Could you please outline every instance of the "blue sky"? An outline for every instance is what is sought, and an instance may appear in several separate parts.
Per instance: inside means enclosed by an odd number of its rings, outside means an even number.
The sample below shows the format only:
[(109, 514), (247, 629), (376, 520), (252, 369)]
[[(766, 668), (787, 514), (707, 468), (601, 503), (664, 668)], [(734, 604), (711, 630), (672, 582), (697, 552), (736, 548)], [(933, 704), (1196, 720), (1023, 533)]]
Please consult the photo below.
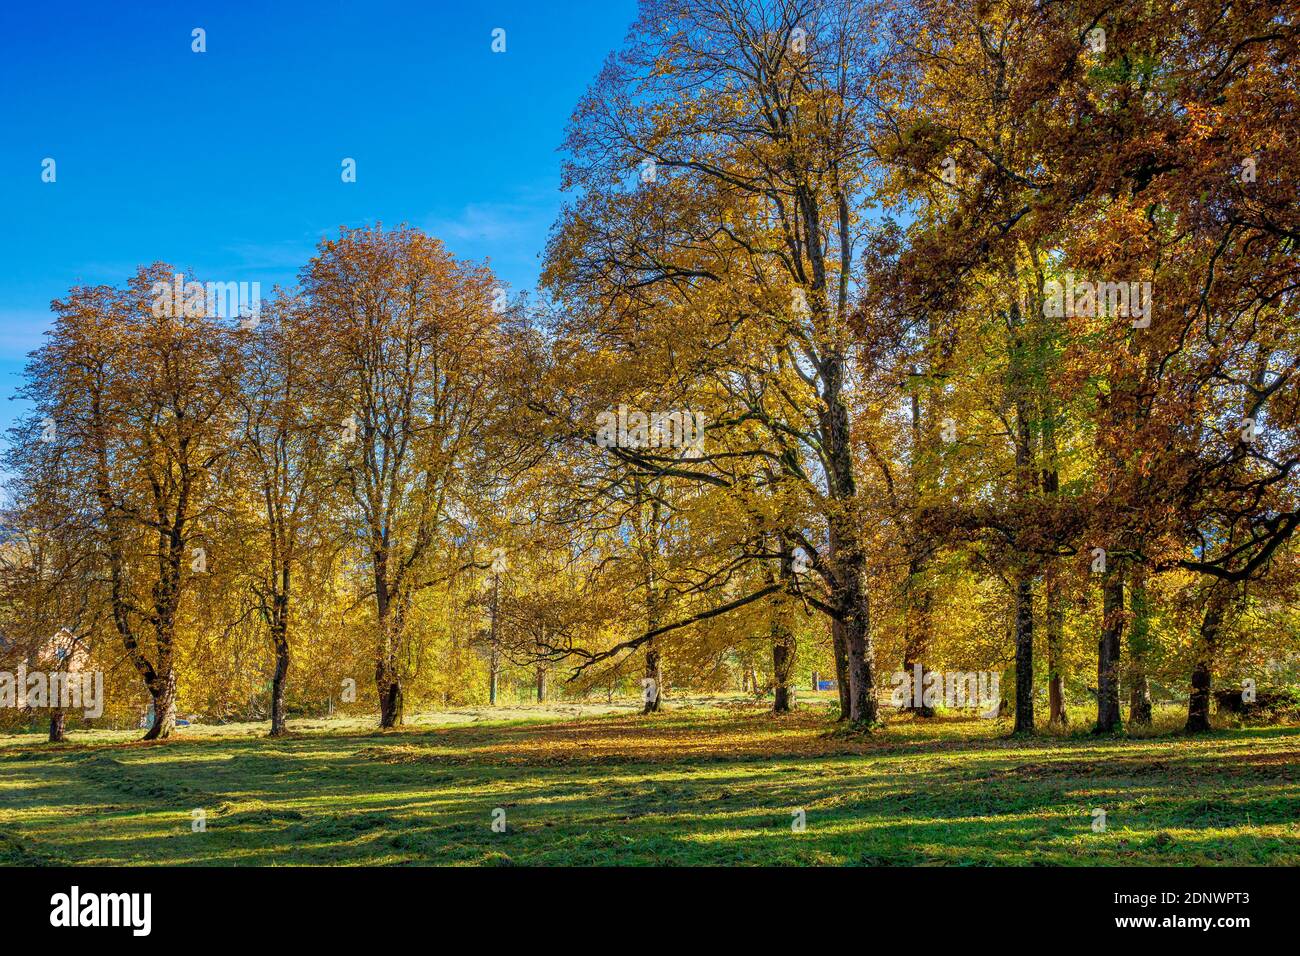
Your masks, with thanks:
[[(39, 343), (51, 300), (75, 284), (120, 283), (140, 264), (163, 259), (206, 280), (290, 284), (320, 238), (344, 225), (409, 222), (443, 239), (458, 257), (485, 259), (516, 291), (534, 286), (545, 238), (559, 206), (559, 148), (569, 114), (609, 53), (620, 45), (636, 13), (634, 0), (351, 2), (137, 2), (108, 4), (77, 1), (57, 4), (5, 3), (0, 14), (0, 395), (13, 395), (26, 352)], [(356, 159), (357, 181), (344, 184), (340, 174), (344, 157)], [(0, 401), (0, 429), (6, 429), (19, 408)], [(194, 28), (205, 29), (207, 52), (192, 52)], [(492, 53), (492, 31), (505, 29), (506, 52)], [(42, 183), (42, 161), (55, 159), (56, 182)]]

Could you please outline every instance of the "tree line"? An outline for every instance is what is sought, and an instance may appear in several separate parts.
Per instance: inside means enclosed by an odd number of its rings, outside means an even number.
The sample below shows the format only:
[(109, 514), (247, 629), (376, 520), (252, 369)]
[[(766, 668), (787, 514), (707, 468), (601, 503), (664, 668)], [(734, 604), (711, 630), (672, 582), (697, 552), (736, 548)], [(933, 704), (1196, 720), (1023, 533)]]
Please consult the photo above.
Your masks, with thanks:
[(319, 698), (365, 672), (384, 728), (399, 724), (408, 705), (470, 700), (484, 678), (494, 699), (502, 667), (585, 691), (622, 680), (657, 710), (668, 690), (762, 684), (778, 713), (793, 706), (796, 666), (836, 675), (842, 720), (866, 730), (878, 721), (888, 671), (1002, 670), (1016, 733), (1054, 724), (1083, 702), (1102, 733), (1151, 720), (1153, 696), (1187, 696), (1187, 730), (1208, 730), (1213, 688), (1294, 684), (1299, 426), (1296, 10), (1279, 2), (1123, 6), (1086, 2), (643, 0), (638, 21), (576, 107), (565, 137), (564, 205), (547, 244), (540, 302), (511, 297), (486, 265), (457, 260), (439, 241), (411, 227), (342, 229), (252, 316), (216, 315), (204, 299), (158, 307), (178, 270), (156, 262), (118, 286), (77, 287), (53, 304), (53, 326), (25, 372), (30, 413), (10, 434), (11, 510), (3, 575), (9, 651), (30, 654), (59, 629), (152, 704), (151, 739), (171, 734), (181, 699), (193, 707), (268, 678), (272, 734), (284, 733), (294, 675)]

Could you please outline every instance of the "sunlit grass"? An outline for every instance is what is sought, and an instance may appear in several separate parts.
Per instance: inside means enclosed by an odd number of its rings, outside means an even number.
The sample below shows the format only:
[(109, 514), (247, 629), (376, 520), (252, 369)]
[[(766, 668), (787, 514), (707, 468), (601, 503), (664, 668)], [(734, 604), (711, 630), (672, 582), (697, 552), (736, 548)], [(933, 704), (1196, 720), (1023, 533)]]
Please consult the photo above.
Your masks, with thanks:
[[(78, 732), (71, 743), (53, 748), (34, 735), (0, 738), (0, 862), (11, 864), (347, 865), (466, 864), (1189, 865), (1300, 864), (1300, 728), (1226, 729), (1195, 739), (1175, 732), (1177, 714), (1161, 714), (1155, 736), (1093, 738), (1082, 725), (1064, 734), (1012, 740), (1007, 723), (950, 717), (928, 722), (898, 717), (869, 736), (835, 734), (822, 704), (776, 719), (758, 705), (735, 699), (676, 701), (672, 710), (645, 719), (633, 704), (478, 709), (420, 716), (401, 729), (380, 733), (364, 718), (297, 721), (289, 738), (269, 740), (262, 724), (186, 728), (172, 741), (145, 745), (134, 732)], [(506, 811), (506, 833), (490, 828), (496, 807)], [(1106, 831), (1093, 832), (1095, 809), (1106, 811)], [(204, 810), (206, 831), (193, 831), (193, 810)], [(804, 811), (806, 830), (791, 830), (796, 810)]]

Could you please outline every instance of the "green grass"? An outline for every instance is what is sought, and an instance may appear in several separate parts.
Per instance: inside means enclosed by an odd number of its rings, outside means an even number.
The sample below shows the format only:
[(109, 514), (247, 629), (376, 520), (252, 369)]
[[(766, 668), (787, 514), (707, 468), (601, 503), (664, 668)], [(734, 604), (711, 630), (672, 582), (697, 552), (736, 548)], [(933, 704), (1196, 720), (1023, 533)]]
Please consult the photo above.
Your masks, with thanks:
[[(927, 722), (898, 718), (868, 736), (835, 733), (821, 705), (778, 719), (738, 700), (676, 702), (666, 713), (643, 719), (628, 706), (513, 709), (503, 721), (484, 709), (426, 716), (399, 731), (376, 732), (359, 719), (294, 722), (290, 738), (269, 741), (263, 724), (187, 728), (171, 741), (146, 745), (114, 731), (75, 734), (73, 743), (53, 747), (30, 735), (0, 738), (0, 864), (240, 865), (332, 864), (609, 864), (1108, 865), (1300, 864), (1300, 728), (1226, 729), (1195, 739), (1171, 731), (1135, 739), (1064, 735), (1010, 740), (1006, 722), (948, 718)], [(507, 832), (491, 831), (493, 808), (505, 809)], [(206, 811), (206, 832), (192, 832), (192, 809)], [(1106, 810), (1106, 832), (1093, 833), (1093, 808)], [(805, 810), (806, 831), (790, 829), (795, 809)]]

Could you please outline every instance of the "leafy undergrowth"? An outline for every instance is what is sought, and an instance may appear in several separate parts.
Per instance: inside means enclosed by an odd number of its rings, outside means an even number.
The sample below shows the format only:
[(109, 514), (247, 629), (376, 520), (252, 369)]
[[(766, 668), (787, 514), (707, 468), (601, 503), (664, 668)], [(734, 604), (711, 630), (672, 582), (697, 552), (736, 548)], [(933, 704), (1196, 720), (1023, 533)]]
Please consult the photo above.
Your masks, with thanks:
[[(758, 705), (679, 706), (646, 719), (625, 707), (598, 713), (559, 709), (512, 720), (424, 720), (398, 731), (377, 732), (355, 721), (296, 723), (293, 736), (272, 741), (255, 735), (265, 728), (191, 728), (179, 739), (147, 745), (106, 731), (58, 748), (19, 737), (0, 745), (0, 865), (169, 863), (210, 865), (359, 864), (601, 865), (614, 864), (1107, 865), (1300, 864), (1300, 728), (1232, 728), (1194, 739), (1175, 733), (1094, 738), (1084, 732), (1011, 739), (1006, 723), (949, 717), (895, 720), (869, 734), (836, 732), (820, 709), (773, 718)], [(1098, 809), (1105, 812), (1105, 832), (1093, 832)], [(801, 809), (807, 828), (792, 830)]]

